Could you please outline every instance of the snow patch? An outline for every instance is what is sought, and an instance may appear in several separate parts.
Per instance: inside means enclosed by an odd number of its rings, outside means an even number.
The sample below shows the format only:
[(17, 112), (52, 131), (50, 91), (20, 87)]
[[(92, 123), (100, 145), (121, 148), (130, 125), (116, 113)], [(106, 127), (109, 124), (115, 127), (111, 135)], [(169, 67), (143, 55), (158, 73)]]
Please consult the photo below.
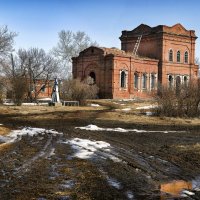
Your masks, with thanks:
[(95, 131), (99, 131), (103, 130), (103, 128), (99, 128), (98, 126), (91, 124), (85, 127), (74, 127), (77, 129), (88, 130)]
[(148, 105), (150, 106), (137, 107), (136, 110), (141, 110), (150, 109), (157, 108), (159, 106), (153, 105)]
[(0, 142), (3, 142), (4, 143), (8, 141), (9, 139), (7, 137), (0, 135)]
[(75, 185), (75, 181), (73, 180), (67, 180), (63, 181), (63, 182), (60, 186), (61, 188), (66, 189), (72, 189)]
[(151, 111), (144, 113), (148, 116), (152, 116), (153, 114), (153, 112), (149, 112)]
[(114, 155), (112, 154), (115, 154), (111, 152), (112, 147), (111, 146), (109, 143), (102, 141), (93, 141), (86, 139), (74, 138), (72, 139), (62, 143), (68, 144), (71, 146), (74, 151), (74, 153), (73, 157), (75, 157), (83, 159), (88, 159), (95, 158), (99, 159), (99, 158), (103, 159), (107, 159), (108, 158), (115, 162), (121, 162), (121, 160)]
[(107, 179), (108, 184), (113, 187), (117, 189), (121, 189), (122, 187), (121, 183), (115, 179), (110, 177), (106, 177)]
[(21, 140), (22, 136), (27, 135), (31, 136), (32, 137), (36, 135), (43, 134), (41, 135), (48, 134), (52, 135), (54, 136), (59, 134), (63, 134), (61, 133), (60, 133), (54, 130), (48, 130), (41, 128), (36, 128), (26, 127), (20, 130), (14, 130), (10, 132), (7, 136), (3, 138), (4, 142), (9, 143), (15, 142), (17, 140)]
[(194, 195), (196, 194), (192, 192), (187, 190), (183, 190), (182, 193), (190, 196)]
[(15, 105), (15, 104), (11, 102), (12, 103), (8, 103), (6, 102), (2, 104), (5, 105), (11, 106)]
[(127, 198), (131, 200), (134, 200), (134, 195), (132, 191), (127, 191), (126, 194)]
[(52, 101), (52, 98), (47, 98), (49, 97), (46, 98), (38, 99), (38, 101)]
[(100, 105), (98, 104), (90, 104), (90, 106), (95, 107), (100, 107)]
[(116, 128), (102, 128), (92, 124), (89, 125), (84, 127), (76, 127), (74, 128), (83, 130), (96, 131), (107, 131), (122, 132), (129, 132), (144, 133), (144, 132), (149, 133), (167, 133), (184, 132), (186, 131), (150, 131), (144, 130), (132, 129)]
[(52, 148), (50, 152), (48, 157), (54, 156), (55, 154), (55, 148)]
[(95, 125), (91, 125), (93, 124), (89, 125), (85, 127), (74, 127), (77, 129), (87, 130), (94, 131), (109, 131), (124, 132), (128, 132), (128, 131), (122, 128), (101, 128)]
[(40, 105), (38, 106), (44, 105), (48, 105), (48, 103), (22, 103), (22, 106), (37, 106)]
[(192, 180), (192, 189), (194, 189), (196, 191), (200, 191), (200, 176), (196, 177), (196, 178)]
[(129, 102), (130, 101), (134, 101), (134, 99), (121, 99), (123, 100), (118, 100), (120, 101)]
[(100, 149), (103, 149), (109, 151), (110, 145), (111, 144), (101, 141), (93, 141), (86, 139), (75, 138), (64, 142), (72, 146), (71, 147), (77, 152), (74, 155), (74, 157), (76, 157), (84, 159), (88, 159), (92, 157), (95, 153), (97, 151)]

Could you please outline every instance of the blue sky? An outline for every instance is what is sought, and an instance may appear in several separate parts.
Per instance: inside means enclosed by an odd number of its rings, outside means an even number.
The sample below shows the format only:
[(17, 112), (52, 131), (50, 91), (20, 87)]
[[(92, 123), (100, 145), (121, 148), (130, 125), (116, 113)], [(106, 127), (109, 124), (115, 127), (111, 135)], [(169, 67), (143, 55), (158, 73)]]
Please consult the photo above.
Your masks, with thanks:
[[(193, 29), (196, 31), (196, 35), (200, 37), (200, 0), (194, 0), (133, 0), (54, 0), (0, 0), (0, 26), (4, 25), (8, 25), (9, 29), (18, 33), (15, 44), (15, 49), (22, 48), (37, 47), (49, 50), (58, 43), (58, 32), (63, 29), (67, 30), (78, 31), (78, 30), (86, 32), (93, 40), (98, 42), (102, 46), (111, 47), (115, 46), (120, 48), (120, 40), (118, 39), (122, 30), (131, 30), (142, 23), (152, 26), (163, 24), (171, 26), (177, 23), (181, 23), (186, 29)], [(200, 58), (200, 39), (197, 39), (196, 48), (196, 56)]]

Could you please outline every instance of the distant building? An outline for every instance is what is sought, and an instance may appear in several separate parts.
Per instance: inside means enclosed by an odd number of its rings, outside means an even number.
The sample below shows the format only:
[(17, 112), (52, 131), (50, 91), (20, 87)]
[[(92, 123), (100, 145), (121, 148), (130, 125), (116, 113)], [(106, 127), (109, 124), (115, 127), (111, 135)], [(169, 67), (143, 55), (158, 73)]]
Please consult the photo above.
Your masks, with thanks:
[(47, 98), (51, 98), (53, 87), (54, 83), (54, 79), (47, 80), (41, 79), (37, 79), (36, 82), (36, 91), (33, 90), (33, 97), (35, 92), (36, 92), (37, 96), (38, 99)]
[(170, 87), (176, 87), (182, 84), (187, 84), (189, 80), (197, 79), (198, 73), (198, 65), (195, 64), (195, 42), (197, 38), (194, 30), (186, 30), (181, 24), (177, 24), (171, 27), (163, 25), (152, 27), (142, 24), (131, 31), (122, 31), (121, 39), (121, 50), (114, 48), (90, 47), (81, 52), (78, 57), (73, 58), (73, 77), (76, 78), (84, 79), (89, 76), (91, 77), (100, 89), (100, 97), (105, 98), (122, 98), (145, 97), (149, 97), (149, 95), (156, 91), (159, 84), (166, 85)]
[[(53, 79), (47, 80), (40, 78), (41, 79), (36, 79), (36, 85), (35, 83), (36, 88), (34, 89), (33, 85), (29, 81), (31, 80), (27, 79), (27, 87), (29, 88), (29, 92), (30, 94), (25, 93), (25, 101), (30, 101), (29, 97), (30, 98), (31, 96), (33, 101), (36, 94), (38, 100), (40, 99), (44, 99), (51, 98), (54, 82), (54, 80)], [(12, 99), (13, 97), (13, 91), (11, 90), (6, 90), (6, 87), (5, 89), (5, 99)]]

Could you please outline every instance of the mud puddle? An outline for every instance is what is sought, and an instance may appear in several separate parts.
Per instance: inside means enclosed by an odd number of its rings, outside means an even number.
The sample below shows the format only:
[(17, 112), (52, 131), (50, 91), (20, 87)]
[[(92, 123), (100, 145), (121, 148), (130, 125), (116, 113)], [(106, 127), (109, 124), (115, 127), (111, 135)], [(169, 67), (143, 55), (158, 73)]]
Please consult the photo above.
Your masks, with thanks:
[(178, 180), (174, 180), (170, 182), (164, 183), (163, 182), (160, 186), (161, 198), (161, 200), (174, 199), (183, 199), (181, 198), (190, 199), (199, 199), (200, 197), (200, 195), (198, 198), (198, 196), (200, 192), (200, 176), (199, 176), (194, 179), (190, 181)]

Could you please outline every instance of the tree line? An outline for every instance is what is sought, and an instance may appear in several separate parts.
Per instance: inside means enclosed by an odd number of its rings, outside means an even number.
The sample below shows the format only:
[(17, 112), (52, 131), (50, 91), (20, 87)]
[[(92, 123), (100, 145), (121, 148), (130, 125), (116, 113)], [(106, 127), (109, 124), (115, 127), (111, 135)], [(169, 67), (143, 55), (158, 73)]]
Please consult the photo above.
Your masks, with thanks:
[[(3, 90), (11, 91), (11, 95), (13, 100), (19, 105), (24, 98), (30, 102), (36, 102), (39, 94), (41, 90), (45, 87), (49, 80), (56, 77), (64, 79), (63, 83), (71, 85), (71, 81), (66, 81), (67, 77), (69, 78), (71, 74), (72, 61), (72, 57), (78, 56), (79, 52), (92, 45), (98, 46), (98, 44), (92, 41), (90, 37), (84, 32), (79, 31), (74, 33), (68, 30), (61, 30), (58, 34), (58, 42), (56, 46), (52, 48), (49, 52), (44, 52), (46, 50), (35, 47), (31, 47), (28, 49), (18, 49), (17, 51), (13, 50), (15, 37), (17, 37), (17, 33), (9, 30), (7, 26), (1, 26), (0, 29), (0, 92), (2, 97)], [(37, 80), (42, 79), (44, 83), (40, 89), (36, 91), (37, 84)], [(64, 88), (68, 88), (68, 86), (64, 86)], [(62, 94), (65, 94), (64, 90)]]

